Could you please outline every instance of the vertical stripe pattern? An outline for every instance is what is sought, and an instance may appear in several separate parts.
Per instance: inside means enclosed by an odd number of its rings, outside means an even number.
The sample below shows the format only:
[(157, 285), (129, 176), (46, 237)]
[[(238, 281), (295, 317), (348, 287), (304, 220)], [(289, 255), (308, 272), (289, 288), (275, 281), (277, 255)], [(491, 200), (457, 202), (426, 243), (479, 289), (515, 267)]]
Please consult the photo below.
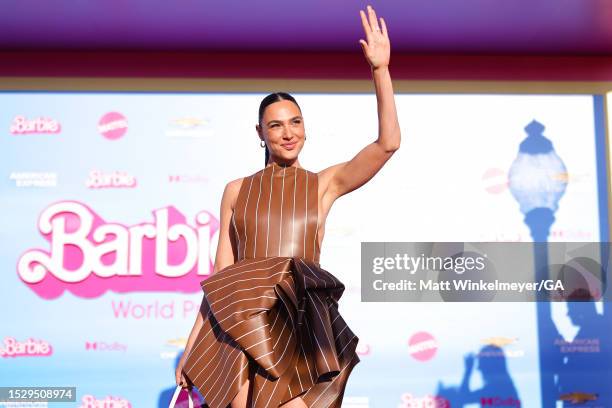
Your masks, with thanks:
[(204, 324), (185, 362), (184, 373), (188, 380), (200, 390), (210, 408), (226, 408), (248, 378), (253, 382), (252, 406), (258, 408), (276, 407), (300, 395), (309, 407), (329, 407), (340, 408), (348, 376), (359, 360), (355, 352), (358, 340), (338, 312), (338, 303), (345, 286), (330, 273), (319, 266), (317, 174), (297, 167), (283, 167), (274, 163), (243, 180), (232, 217), (233, 229), (238, 246), (238, 261), (201, 282), (204, 297), (201, 311), (205, 317)]
[(239, 259), (274, 256), (297, 256), (318, 263), (320, 251), (318, 236), (318, 174), (300, 168), (292, 167), (281, 167), (275, 163), (244, 179), (238, 195), (232, 220), (236, 223)]

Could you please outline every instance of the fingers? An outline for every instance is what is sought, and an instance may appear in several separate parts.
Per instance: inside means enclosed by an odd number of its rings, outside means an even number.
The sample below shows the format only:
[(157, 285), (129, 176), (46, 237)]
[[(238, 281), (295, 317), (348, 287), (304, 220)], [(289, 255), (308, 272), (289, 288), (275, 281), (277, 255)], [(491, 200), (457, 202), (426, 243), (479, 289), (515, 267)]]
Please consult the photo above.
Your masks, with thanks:
[(369, 21), (371, 29), (374, 31), (380, 32), (380, 27), (379, 27), (376, 14), (373, 8), (369, 5), (367, 7), (368, 11)]
[(380, 16), (380, 25), (379, 25), (377, 16), (373, 8), (368, 4), (367, 9), (368, 16), (363, 10), (360, 10), (360, 15), (363, 27), (368, 43), (370, 43), (372, 33), (380, 33), (387, 38), (388, 34), (386, 24), (383, 18)]
[(372, 31), (367, 19), (367, 18), (363, 10), (360, 10), (360, 14), (363, 28), (366, 35), (367, 40), (370, 41), (371, 33)]
[(386, 24), (383, 18), (381, 17), (380, 16), (380, 20), (382, 28), (382, 32), (385, 37), (388, 37), (388, 34)]
[(177, 385), (182, 387), (183, 388), (189, 388), (189, 385), (185, 378), (183, 374), (180, 374), (180, 376), (177, 375), (175, 379)]
[(359, 41), (363, 51), (365, 56), (367, 56), (368, 53), (367, 48), (368, 47), (366, 42), (362, 39), (359, 40)]

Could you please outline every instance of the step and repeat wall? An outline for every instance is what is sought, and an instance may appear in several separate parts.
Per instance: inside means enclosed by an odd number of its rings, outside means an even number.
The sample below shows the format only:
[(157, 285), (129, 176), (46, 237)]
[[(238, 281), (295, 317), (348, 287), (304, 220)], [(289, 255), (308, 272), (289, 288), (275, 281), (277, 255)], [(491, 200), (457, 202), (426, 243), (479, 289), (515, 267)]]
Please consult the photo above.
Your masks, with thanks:
[[(255, 128), (259, 104), (265, 93), (0, 92), (1, 243), (0, 248), (0, 386), (76, 386), (76, 402), (48, 405), (90, 407), (166, 407), (174, 388), (174, 371), (203, 298), (199, 283), (211, 272), (218, 236), (220, 199), (226, 182), (255, 172), (264, 166), (264, 155)], [(328, 215), (320, 264), (347, 285), (339, 310), (359, 339), (359, 362), (349, 380), (342, 407), (475, 407), (486, 406), (539, 407), (543, 399), (553, 398), (555, 406), (608, 406), (611, 391), (595, 382), (586, 383), (573, 373), (589, 369), (589, 361), (609, 359), (610, 336), (599, 329), (610, 322), (610, 309), (598, 301), (577, 320), (565, 303), (552, 303), (549, 317), (554, 323), (555, 341), (544, 345), (539, 337), (537, 303), (475, 303), (361, 302), (360, 242), (533, 241), (520, 206), (508, 187), (508, 174), (522, 143), (534, 129), (553, 143), (554, 150), (565, 166), (566, 191), (559, 199), (548, 241), (608, 241), (607, 185), (604, 95), (397, 94), (396, 101), (402, 132), (402, 147), (369, 183), (336, 201)], [(378, 136), (376, 95), (294, 93), (305, 119), (307, 139), (300, 157), (301, 166), (314, 172), (347, 160)], [(559, 360), (554, 372), (544, 372), (541, 365), (554, 358)], [(554, 387), (543, 387), (542, 375), (552, 378)], [(611, 384), (609, 365), (599, 377)]]

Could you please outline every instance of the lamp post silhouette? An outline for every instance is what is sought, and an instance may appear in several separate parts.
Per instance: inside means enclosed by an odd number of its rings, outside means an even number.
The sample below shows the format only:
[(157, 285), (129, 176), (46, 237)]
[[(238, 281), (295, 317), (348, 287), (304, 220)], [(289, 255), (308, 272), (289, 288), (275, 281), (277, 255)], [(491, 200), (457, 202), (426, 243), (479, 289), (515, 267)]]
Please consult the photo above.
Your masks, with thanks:
[[(548, 278), (548, 257), (547, 242), (551, 226), (555, 220), (554, 214), (557, 210), (559, 201), (565, 192), (567, 185), (567, 170), (561, 158), (556, 154), (552, 142), (543, 135), (545, 126), (534, 119), (524, 128), (528, 136), (521, 142), (518, 154), (511, 166), (508, 175), (510, 191), (520, 206), (520, 210), (525, 216), (524, 221), (529, 228), (534, 243), (535, 282)], [(555, 332), (551, 315), (551, 308), (543, 293), (538, 292), (536, 305), (537, 315), (541, 395), (541, 408), (555, 408), (557, 397), (553, 374), (554, 369), (551, 365), (552, 358), (547, 358), (546, 354), (552, 352)]]

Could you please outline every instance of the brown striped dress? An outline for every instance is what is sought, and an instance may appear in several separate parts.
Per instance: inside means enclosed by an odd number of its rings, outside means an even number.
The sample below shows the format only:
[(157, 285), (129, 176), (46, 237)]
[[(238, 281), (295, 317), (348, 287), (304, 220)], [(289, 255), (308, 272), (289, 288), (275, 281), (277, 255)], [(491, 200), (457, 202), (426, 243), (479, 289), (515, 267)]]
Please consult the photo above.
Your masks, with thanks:
[(345, 286), (330, 273), (320, 267), (318, 234), (318, 175), (305, 169), (273, 163), (243, 180), (231, 220), (238, 250), (238, 261), (200, 282), (204, 293), (204, 323), (182, 369), (188, 380), (200, 390), (210, 408), (226, 408), (247, 380), (253, 383), (252, 408), (276, 407), (300, 395), (308, 407), (340, 407), (348, 377), (359, 359), (355, 351), (358, 340), (338, 312), (338, 303)]

